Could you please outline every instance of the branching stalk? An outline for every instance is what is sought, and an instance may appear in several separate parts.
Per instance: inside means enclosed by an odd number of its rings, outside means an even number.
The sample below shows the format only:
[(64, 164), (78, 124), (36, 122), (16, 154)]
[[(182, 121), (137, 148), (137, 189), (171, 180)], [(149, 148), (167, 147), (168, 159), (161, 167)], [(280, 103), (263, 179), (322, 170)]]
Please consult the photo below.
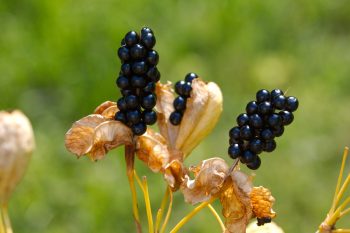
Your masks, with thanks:
[(225, 232), (226, 229), (225, 226), (220, 217), (214, 208), (210, 203), (208, 206), (209, 209), (212, 213), (220, 225), (220, 226), (222, 230), (222, 232)]

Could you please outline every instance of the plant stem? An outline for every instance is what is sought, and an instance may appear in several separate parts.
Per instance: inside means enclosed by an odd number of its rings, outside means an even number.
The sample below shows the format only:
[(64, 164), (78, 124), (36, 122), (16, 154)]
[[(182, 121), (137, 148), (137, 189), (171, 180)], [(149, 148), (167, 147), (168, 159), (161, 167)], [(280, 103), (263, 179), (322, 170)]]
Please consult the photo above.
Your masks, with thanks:
[(125, 148), (125, 156), (127, 171), (128, 180), (132, 196), (132, 206), (134, 219), (138, 233), (142, 233), (142, 228), (140, 223), (140, 219), (138, 210), (137, 197), (136, 190), (134, 182), (134, 159), (135, 149), (133, 145), (126, 145)]
[(347, 209), (341, 212), (340, 214), (340, 218), (349, 213), (350, 213), (350, 208), (347, 208)]
[(6, 233), (5, 222), (2, 209), (0, 209), (0, 233)]
[(160, 233), (164, 233), (168, 222), (169, 221), (172, 210), (173, 198), (173, 194), (170, 187), (168, 185), (169, 195), (169, 200), (170, 198), (168, 210), (165, 218), (161, 228)]
[(10, 219), (8, 214), (8, 210), (7, 203), (6, 203), (1, 206), (1, 215), (3, 223), (3, 228), (5, 233), (13, 233), (13, 231), (11, 225)]
[(202, 203), (194, 209), (187, 215), (182, 219), (180, 221), (170, 232), (171, 233), (175, 233), (186, 223), (196, 214), (201, 210), (213, 202), (216, 199), (212, 199), (210, 200)]
[(336, 230), (332, 230), (332, 233), (350, 233), (350, 229), (334, 229)]
[(337, 209), (330, 217), (326, 222), (328, 226), (334, 226), (336, 221), (339, 219), (341, 211), (350, 203), (350, 197), (348, 197)]
[(134, 176), (140, 188), (144, 195), (145, 192), (142, 182), (135, 169), (134, 172)]
[(220, 226), (222, 230), (222, 232), (225, 232), (226, 228), (220, 217), (216, 211), (210, 203), (208, 206), (209, 209), (212, 213), (220, 225)]
[(161, 222), (165, 208), (165, 206), (169, 197), (169, 188), (167, 187), (164, 194), (161, 204), (160, 208), (158, 209), (156, 217), (155, 232), (158, 233), (159, 231), (160, 222)]
[(148, 221), (149, 229), (149, 233), (154, 233), (153, 221), (152, 214), (151, 206), (150, 201), (148, 189), (147, 180), (146, 176), (143, 176), (142, 179), (142, 183), (144, 191), (144, 196), (146, 208), (147, 217)]

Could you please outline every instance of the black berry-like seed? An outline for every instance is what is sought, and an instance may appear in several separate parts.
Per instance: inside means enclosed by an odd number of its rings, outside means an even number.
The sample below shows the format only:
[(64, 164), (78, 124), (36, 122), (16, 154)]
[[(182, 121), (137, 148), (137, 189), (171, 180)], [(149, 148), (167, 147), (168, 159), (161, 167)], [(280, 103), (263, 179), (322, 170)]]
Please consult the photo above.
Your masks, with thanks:
[(123, 46), (119, 48), (118, 51), (118, 55), (121, 60), (122, 61), (124, 62), (129, 60), (130, 59), (130, 55), (129, 50), (127, 47)]
[(119, 111), (117, 112), (116, 113), (114, 119), (123, 123), (126, 123), (126, 117), (124, 113), (125, 112)]
[(237, 144), (242, 145), (243, 144), (243, 140), (231, 138), (229, 140), (229, 144), (232, 145), (233, 144)]
[(249, 122), (249, 116), (247, 114), (243, 113), (239, 115), (236, 120), (238, 125), (240, 126), (247, 125)]
[(124, 97), (127, 96), (128, 96), (132, 94), (132, 91), (129, 89), (123, 89), (122, 91), (121, 89), (121, 93)]
[(258, 110), (259, 114), (265, 115), (270, 114), (273, 110), (273, 109), (270, 102), (266, 101), (262, 102), (258, 105)]
[(134, 134), (139, 136), (145, 133), (147, 129), (147, 127), (145, 123), (140, 122), (140, 123), (135, 124), (131, 126), (131, 128)]
[(136, 124), (140, 122), (141, 120), (141, 115), (140, 111), (136, 110), (130, 110), (126, 112), (126, 118), (129, 123)]
[(181, 97), (183, 96), (179, 96), (177, 97), (176, 97), (173, 103), (174, 109), (177, 111), (181, 112), (185, 110), (186, 108), (186, 98)]
[(275, 140), (267, 140), (269, 141), (265, 141), (264, 145), (264, 149), (263, 150), (267, 152), (271, 152), (275, 150), (276, 146), (276, 144)]
[(281, 126), (273, 129), (273, 134), (274, 132), (275, 137), (279, 137), (283, 135), (284, 131), (284, 126)]
[(264, 102), (265, 101), (269, 101), (270, 99), (270, 95), (269, 91), (268, 91), (264, 89), (260, 90), (256, 93), (256, 99), (258, 103)]
[(120, 98), (117, 100), (117, 106), (120, 111), (124, 111), (127, 110), (128, 106), (127, 105), (124, 97)]
[(190, 73), (188, 73), (185, 77), (185, 82), (190, 82), (191, 83), (194, 79), (198, 78), (198, 75), (192, 72)]
[(132, 70), (135, 74), (140, 75), (145, 74), (147, 72), (148, 68), (147, 64), (143, 61), (138, 61), (140, 62), (134, 62), (132, 65)]
[(249, 150), (245, 150), (244, 152), (243, 150), (242, 157), (241, 155), (240, 161), (245, 164), (253, 162), (255, 159), (255, 158), (257, 155), (253, 153), (253, 152)]
[(280, 127), (282, 123), (282, 121), (281, 117), (277, 114), (271, 114), (268, 118), (268, 123), (271, 127), (276, 128)]
[(144, 87), (143, 91), (146, 92), (154, 92), (155, 90), (156, 85), (155, 84), (154, 82), (148, 82), (146, 86), (147, 87)]
[(299, 104), (297, 98), (292, 96), (291, 96), (287, 98), (286, 103), (286, 110), (287, 110), (291, 112), (295, 112), (293, 111), (297, 110)]
[(152, 49), (156, 42), (155, 36), (151, 33), (145, 33), (147, 34), (142, 34), (141, 37), (141, 42), (146, 48), (151, 49)]
[(125, 44), (130, 47), (138, 43), (139, 41), (139, 36), (135, 31), (131, 31), (129, 32), (125, 35), (124, 40)]
[(288, 111), (283, 111), (279, 112), (280, 117), (281, 115), (282, 120), (282, 124), (284, 125), (288, 125), (292, 123), (294, 119), (294, 117), (293, 113), (292, 113)]
[(234, 139), (238, 139), (236, 140), (240, 139), (240, 128), (238, 127), (233, 127), (229, 132), (229, 134), (230, 138)]
[(262, 218), (257, 218), (257, 225), (260, 226), (264, 225), (265, 223), (269, 223), (273, 220), (269, 217), (264, 217)]
[(182, 117), (183, 116), (181, 112), (173, 111), (175, 112), (172, 112), (169, 118), (170, 122), (174, 125), (179, 125), (181, 123)]
[(119, 76), (116, 81), (117, 86), (122, 89), (125, 89), (129, 87), (129, 81), (127, 77), (123, 76)]
[(160, 79), (160, 74), (157, 68), (158, 67), (150, 67), (147, 73), (147, 78), (148, 76), (149, 81), (155, 82), (155, 83), (159, 81)]
[(179, 81), (175, 83), (175, 91), (178, 95), (182, 95), (183, 91), (183, 88), (186, 82), (184, 81)]
[(256, 154), (260, 154), (262, 152), (264, 144), (263, 143), (260, 139), (254, 139), (250, 141), (249, 144), (249, 149)]
[(142, 88), (146, 86), (146, 81), (143, 77), (135, 75), (131, 77), (131, 86), (135, 88)]
[(126, 44), (124, 39), (124, 37), (121, 41), (120, 45), (122, 46), (126, 46)]
[(253, 136), (258, 138), (262, 137), (261, 136), (262, 129), (255, 128), (253, 131)]
[(240, 137), (245, 140), (250, 140), (252, 138), (253, 134), (252, 130), (249, 125), (245, 125), (241, 127), (240, 132)]
[(264, 123), (262, 118), (257, 114), (254, 114), (250, 116), (249, 119), (249, 125), (255, 128), (261, 128), (263, 127), (263, 123)]
[(154, 94), (150, 94), (142, 98), (142, 101), (141, 106), (145, 109), (152, 109), (156, 104), (156, 98)]
[(233, 159), (234, 159), (238, 158), (241, 154), (241, 150), (239, 144), (231, 144), (233, 145), (229, 146), (228, 151), (229, 156)]
[(283, 91), (279, 89), (275, 89), (271, 91), (271, 100), (272, 100), (277, 97), (281, 95), (284, 95)]
[(192, 88), (191, 83), (187, 82), (186, 81), (182, 88), (182, 94), (180, 94), (184, 97), (190, 97), (190, 92), (191, 94)]
[(155, 111), (152, 111), (146, 110), (142, 113), (143, 117), (143, 120), (146, 125), (153, 125), (157, 120), (157, 115)]
[(132, 74), (131, 69), (131, 65), (128, 63), (123, 63), (121, 66), (121, 73), (125, 76), (130, 76)]
[(259, 156), (255, 156), (254, 160), (251, 162), (247, 164), (247, 167), (250, 169), (255, 170), (259, 168), (261, 164), (261, 160)]
[(152, 50), (148, 52), (146, 60), (147, 60), (148, 64), (152, 65), (153, 66), (157, 65), (159, 60), (159, 56), (157, 52), (154, 50)]
[(252, 101), (248, 103), (246, 107), (246, 110), (247, 114), (251, 115), (252, 114), (258, 113), (258, 103), (257, 105), (256, 101)]
[(264, 140), (272, 140), (274, 137), (273, 131), (270, 129), (264, 129), (261, 133), (261, 138)]
[(279, 95), (272, 99), (272, 103), (273, 107), (275, 107), (277, 109), (281, 110), (285, 108), (286, 102), (286, 97), (283, 95)]
[(146, 48), (143, 46), (139, 44), (137, 44), (132, 47), (131, 46), (130, 53), (131, 58), (136, 59), (141, 59), (145, 57), (146, 55)]
[(143, 27), (141, 30), (141, 35), (144, 35), (148, 33), (152, 33), (153, 35), (153, 31), (149, 28), (147, 27)]
[(139, 105), (138, 98), (134, 95), (129, 95), (125, 97), (125, 101), (128, 109), (134, 109), (138, 107), (139, 107)]

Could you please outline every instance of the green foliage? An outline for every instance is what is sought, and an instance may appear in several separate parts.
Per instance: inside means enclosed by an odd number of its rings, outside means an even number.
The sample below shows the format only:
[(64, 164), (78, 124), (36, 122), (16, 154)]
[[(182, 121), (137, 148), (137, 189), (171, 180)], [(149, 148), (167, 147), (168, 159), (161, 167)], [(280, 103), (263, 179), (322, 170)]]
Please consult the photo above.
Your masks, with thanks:
[[(331, 1), (279, 1), (275, 0), (259, 1), (211, 1), (207, 0), (139, 1), (134, 0), (122, 1), (78, 1), (56, 0), (49, 1), (31, 0), (26, 1), (6, 0), (0, 2), (0, 68), (1, 72), (0, 109), (22, 109), (32, 121), (37, 139), (37, 147), (25, 178), (16, 191), (10, 204), (10, 212), (15, 232), (27, 233), (36, 232), (134, 232), (130, 193), (127, 183), (122, 148), (112, 152), (104, 160), (93, 164), (86, 158), (77, 160), (64, 149), (64, 135), (74, 121), (90, 113), (97, 105), (106, 100), (116, 100), (119, 94), (114, 84), (120, 65), (116, 54), (121, 38), (130, 29), (138, 30), (146, 25), (154, 29), (158, 41), (156, 48), (160, 55), (159, 67), (163, 80), (175, 81), (183, 78), (188, 71), (195, 71), (206, 80), (213, 80), (221, 86), (224, 96), (224, 112), (216, 129), (194, 152), (188, 159), (187, 164), (197, 164), (200, 160), (215, 156), (227, 158), (228, 129), (234, 125), (236, 116), (243, 111), (247, 102), (254, 98), (256, 90), (262, 88), (280, 88), (299, 98), (300, 106), (295, 115), (295, 123), (286, 129), (285, 136), (277, 140), (278, 146), (274, 153), (262, 155), (262, 166), (256, 173), (255, 184), (270, 188), (276, 199), (275, 209), (278, 214), (276, 221), (288, 232), (313, 232), (323, 219), (331, 203), (343, 147), (349, 145), (350, 129), (350, 45), (350, 5), (347, 0)], [(220, 232), (219, 227), (208, 211), (202, 211), (182, 232)], [(164, 186), (161, 176), (152, 173), (138, 161), (139, 173), (149, 176), (153, 208), (158, 208)], [(192, 208), (184, 203), (180, 194), (175, 194), (174, 214), (170, 222), (171, 227)], [(145, 228), (147, 223), (141, 198), (140, 207)]]

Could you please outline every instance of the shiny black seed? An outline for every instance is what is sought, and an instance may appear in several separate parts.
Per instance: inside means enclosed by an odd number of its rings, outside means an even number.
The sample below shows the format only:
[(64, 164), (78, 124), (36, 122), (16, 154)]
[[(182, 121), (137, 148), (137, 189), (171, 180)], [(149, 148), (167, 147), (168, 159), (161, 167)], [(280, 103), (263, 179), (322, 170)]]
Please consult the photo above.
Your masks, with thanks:
[(233, 127), (229, 132), (229, 134), (230, 138), (235, 139), (240, 139), (240, 128), (238, 127)]
[(120, 45), (122, 46), (126, 46), (126, 44), (124, 39), (124, 37), (121, 41)]
[(252, 130), (249, 125), (245, 125), (241, 127), (240, 132), (240, 137), (245, 140), (250, 140), (252, 138), (253, 134)]
[(250, 114), (254, 114), (258, 112), (258, 103), (257, 105), (256, 101), (252, 101), (248, 103), (246, 107), (246, 110), (247, 114), (252, 115)]
[(271, 100), (272, 100), (277, 97), (281, 95), (284, 95), (283, 91), (279, 89), (275, 89), (271, 91)]
[(273, 110), (271, 103), (267, 101), (263, 101), (265, 102), (261, 102), (258, 106), (258, 110), (259, 114), (265, 115), (270, 114)]
[(264, 149), (263, 150), (267, 152), (271, 152), (275, 150), (276, 146), (276, 144), (275, 140), (267, 140), (269, 141), (265, 141), (264, 145)]
[(121, 90), (122, 95), (124, 96), (128, 96), (132, 94), (132, 91), (128, 89), (125, 89)]
[(148, 33), (152, 33), (153, 35), (153, 31), (149, 28), (147, 27), (143, 27), (141, 30), (141, 35), (144, 35)]
[(148, 94), (148, 95), (143, 97), (142, 100), (141, 106), (145, 109), (152, 109), (156, 104), (156, 96), (153, 94)]
[(260, 139), (254, 139), (250, 141), (249, 144), (249, 149), (256, 154), (260, 154), (262, 152), (264, 144), (263, 143)]
[(247, 167), (250, 169), (255, 170), (259, 168), (261, 164), (261, 160), (259, 156), (256, 156), (253, 161), (247, 164)]
[(294, 117), (293, 113), (292, 113), (288, 111), (283, 111), (279, 112), (280, 117), (281, 115), (282, 120), (282, 124), (284, 125), (288, 125), (292, 123), (294, 119)]
[(265, 129), (263, 130), (262, 130), (261, 134), (261, 138), (264, 140), (272, 140), (274, 137), (273, 131), (270, 129)]
[(147, 83), (146, 87), (144, 87), (143, 91), (146, 92), (154, 92), (155, 90), (156, 85), (155, 84), (154, 82), (150, 82), (148, 83)]
[(130, 59), (130, 55), (129, 50), (127, 47), (123, 46), (119, 48), (118, 51), (118, 55), (121, 60), (122, 61), (124, 62), (129, 60)]
[(142, 122), (138, 123), (134, 125), (133, 124), (131, 128), (134, 134), (139, 136), (145, 133), (147, 129), (147, 127), (145, 123), (140, 123)]
[(234, 144), (238, 144), (242, 145), (243, 143), (243, 141), (239, 139), (230, 138), (229, 140), (229, 144), (231, 145)]
[(127, 122), (126, 121), (126, 117), (124, 113), (125, 112), (120, 111), (116, 112), (116, 113), (114, 117), (114, 119), (123, 123)]
[(140, 62), (134, 62), (132, 65), (132, 70), (135, 74), (140, 75), (144, 74), (146, 73), (148, 68), (147, 64), (143, 61), (138, 61)]
[(121, 65), (121, 73), (125, 76), (130, 76), (131, 74), (131, 65), (129, 63), (125, 63)]
[(271, 114), (268, 118), (268, 123), (271, 127), (276, 128), (280, 127), (282, 123), (282, 121), (281, 117), (277, 114)]
[(271, 100), (273, 101), (271, 102), (273, 106), (274, 108), (275, 106), (275, 108), (280, 110), (285, 109), (286, 103), (286, 97), (284, 95), (280, 95), (278, 96)]
[(148, 64), (152, 65), (153, 66), (157, 65), (159, 60), (159, 56), (157, 52), (154, 50), (152, 50), (148, 52), (146, 60), (147, 60)]
[(269, 101), (270, 99), (270, 95), (269, 91), (268, 91), (264, 89), (260, 90), (256, 93), (256, 99), (258, 103), (264, 102), (265, 101)]
[(155, 36), (151, 33), (146, 33), (141, 35), (141, 42), (146, 48), (151, 49), (152, 49), (156, 42)]
[(262, 128), (263, 126), (263, 120), (258, 114), (254, 114), (250, 116), (249, 119), (249, 125), (253, 127), (254, 128)]
[(182, 117), (183, 116), (181, 112), (174, 111), (176, 112), (172, 112), (169, 118), (170, 122), (174, 125), (179, 125), (181, 123)]
[(146, 55), (146, 48), (143, 46), (139, 44), (137, 44), (132, 47), (131, 46), (130, 52), (131, 58), (136, 59), (141, 59), (145, 57)]
[(120, 111), (124, 111), (128, 109), (126, 108), (128, 108), (124, 97), (120, 98), (117, 100), (117, 106)]
[(273, 129), (273, 134), (274, 132), (275, 137), (279, 137), (283, 135), (284, 131), (284, 126), (281, 126)]
[(135, 31), (131, 31), (129, 32), (125, 35), (124, 40), (126, 45), (131, 47), (132, 46), (138, 43), (139, 41), (139, 36)]
[(184, 81), (179, 81), (175, 83), (175, 91), (178, 95), (182, 95), (183, 91), (183, 86), (184, 86), (186, 82)]
[(153, 125), (157, 120), (157, 115), (155, 111), (152, 111), (146, 110), (142, 113), (143, 117), (143, 120), (146, 125)]
[(247, 114), (243, 113), (239, 115), (236, 120), (238, 125), (240, 126), (247, 125), (249, 122), (249, 116)]
[(134, 109), (138, 107), (139, 107), (139, 103), (137, 97), (134, 95), (129, 95), (125, 97), (125, 101), (128, 109)]
[(255, 158), (257, 155), (253, 153), (253, 152), (249, 150), (245, 150), (244, 152), (243, 150), (242, 157), (241, 155), (240, 161), (245, 164), (253, 162), (255, 159)]
[(126, 118), (129, 123), (136, 124), (140, 122), (141, 120), (141, 115), (140, 111), (136, 110), (130, 110), (126, 112)]
[(157, 68), (158, 67), (150, 67), (147, 73), (147, 78), (148, 76), (149, 81), (155, 82), (155, 83), (159, 81), (160, 79), (160, 73)]
[(131, 77), (131, 86), (137, 88), (142, 88), (146, 86), (146, 81), (143, 77), (134, 75), (134, 76)]
[(286, 103), (286, 110), (290, 111), (291, 112), (295, 111), (296, 110), (297, 110), (299, 104), (297, 98), (292, 96), (291, 96), (287, 98)]
[(186, 108), (186, 98), (181, 97), (183, 96), (179, 96), (177, 97), (176, 97), (173, 103), (174, 109), (177, 111), (181, 112), (185, 110)]
[(262, 130), (263, 129), (259, 129), (255, 128), (253, 131), (253, 136), (259, 138), (260, 138), (260, 137)]
[(194, 79), (198, 78), (198, 75), (192, 72), (190, 73), (188, 73), (185, 77), (185, 82), (190, 82), (191, 83)]
[(182, 96), (183, 97), (189, 97), (192, 89), (191, 84), (191, 83), (183, 81), (178, 81), (175, 85), (175, 91), (177, 94)]
[(233, 159), (234, 159), (238, 158), (241, 154), (241, 149), (239, 145), (240, 144), (231, 144), (233, 145), (229, 146), (228, 151), (229, 156)]
[(123, 76), (119, 76), (116, 81), (117, 86), (122, 89), (125, 89), (129, 87), (129, 81), (127, 77)]

